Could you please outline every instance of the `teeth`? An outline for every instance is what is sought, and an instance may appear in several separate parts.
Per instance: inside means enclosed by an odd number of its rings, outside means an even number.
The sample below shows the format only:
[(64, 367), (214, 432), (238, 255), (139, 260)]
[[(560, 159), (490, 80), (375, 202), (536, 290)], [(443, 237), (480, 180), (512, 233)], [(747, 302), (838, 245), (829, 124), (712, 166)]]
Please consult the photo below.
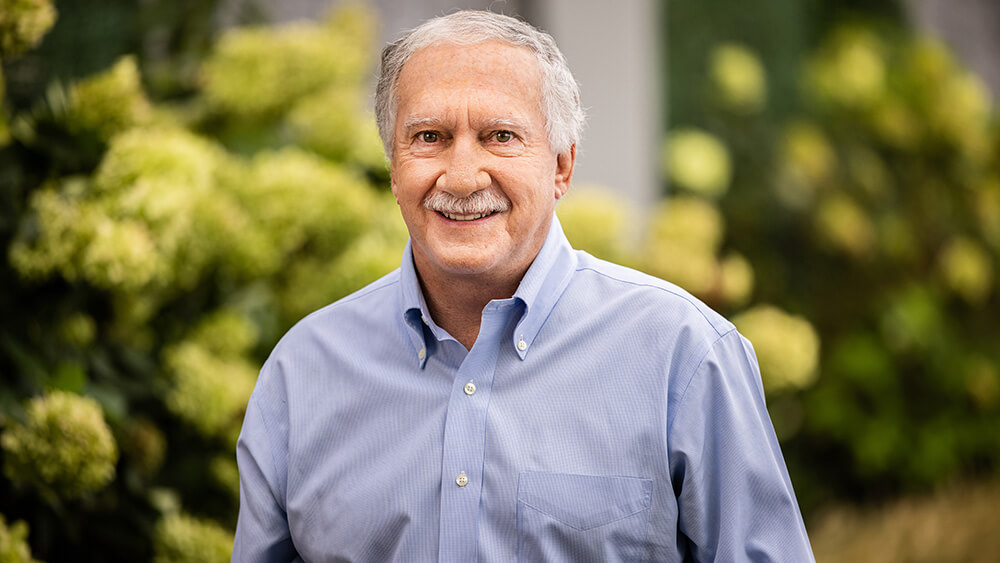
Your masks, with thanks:
[(440, 213), (446, 217), (451, 220), (458, 221), (468, 221), (475, 220), (481, 218), (490, 214), (491, 213), (480, 213), (464, 215), (454, 214), (442, 211)]

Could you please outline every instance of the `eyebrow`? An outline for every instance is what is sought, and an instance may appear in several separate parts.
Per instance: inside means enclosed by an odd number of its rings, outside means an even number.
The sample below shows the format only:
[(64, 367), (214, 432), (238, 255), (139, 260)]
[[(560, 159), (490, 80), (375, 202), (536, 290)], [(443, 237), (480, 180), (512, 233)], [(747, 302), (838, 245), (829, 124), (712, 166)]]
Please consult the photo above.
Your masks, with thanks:
[(403, 129), (407, 131), (417, 128), (428, 127), (438, 127), (443, 124), (443, 120), (436, 117), (411, 117), (404, 121), (403, 125)]
[[(481, 122), (480, 129), (507, 129), (519, 131), (523, 131), (528, 128), (520, 121), (514, 119), (504, 118), (492, 118)], [(442, 127), (445, 123), (443, 119), (436, 117), (412, 117), (407, 119), (403, 123), (403, 131), (409, 131), (419, 128), (429, 127), (438, 128)]]
[(521, 122), (517, 120), (504, 118), (494, 118), (485, 121), (482, 128), (487, 129), (496, 129), (505, 130), (524, 131), (528, 128)]

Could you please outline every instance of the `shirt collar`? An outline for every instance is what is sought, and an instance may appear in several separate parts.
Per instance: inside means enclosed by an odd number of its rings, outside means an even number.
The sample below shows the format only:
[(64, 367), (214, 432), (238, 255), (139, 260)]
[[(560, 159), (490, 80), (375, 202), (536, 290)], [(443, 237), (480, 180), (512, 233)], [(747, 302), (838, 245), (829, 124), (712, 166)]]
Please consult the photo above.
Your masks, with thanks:
[(523, 278), (513, 297), (525, 304), (525, 311), (515, 328), (513, 336), (513, 345), (520, 358), (524, 359), (531, 348), (537, 335), (555, 304), (568, 285), (577, 263), (577, 257), (565, 236), (557, 217), (553, 215), (551, 227), (542, 247)]
[[(542, 247), (522, 279), (513, 297), (524, 305), (523, 313), (514, 330), (512, 344), (519, 357), (524, 360), (531, 348), (537, 335), (555, 304), (566, 288), (576, 267), (577, 257), (565, 236), (557, 217), (553, 215), (550, 229)], [(400, 271), (400, 286), (402, 301), (402, 313), (421, 368), (425, 365), (433, 340), (453, 339), (435, 323), (430, 314), (421, 290), (413, 261), (412, 241), (408, 241), (403, 254)]]

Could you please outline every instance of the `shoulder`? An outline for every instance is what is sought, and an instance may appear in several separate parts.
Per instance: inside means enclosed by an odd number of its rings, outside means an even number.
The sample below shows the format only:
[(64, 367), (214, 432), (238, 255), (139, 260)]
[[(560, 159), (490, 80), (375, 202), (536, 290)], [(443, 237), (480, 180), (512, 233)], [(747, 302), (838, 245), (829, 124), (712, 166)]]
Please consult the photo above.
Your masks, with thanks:
[(577, 267), (571, 287), (584, 299), (593, 303), (611, 303), (625, 311), (638, 322), (655, 324), (663, 328), (680, 329), (696, 332), (701, 338), (713, 341), (733, 331), (734, 325), (703, 302), (675, 284), (628, 267), (602, 260), (579, 250)]
[(301, 355), (304, 349), (320, 347), (327, 348), (338, 341), (353, 340), (360, 334), (383, 333), (395, 323), (396, 316), (400, 313), (399, 298), (399, 270), (397, 269), (362, 288), (306, 316), (287, 331), (272, 351), (268, 364), (287, 355)]

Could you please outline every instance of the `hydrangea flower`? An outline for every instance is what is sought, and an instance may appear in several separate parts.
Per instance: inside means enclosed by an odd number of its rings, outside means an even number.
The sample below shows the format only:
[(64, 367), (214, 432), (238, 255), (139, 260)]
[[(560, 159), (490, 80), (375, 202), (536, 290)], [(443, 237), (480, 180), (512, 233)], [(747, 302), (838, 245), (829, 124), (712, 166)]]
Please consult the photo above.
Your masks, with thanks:
[(3, 8), (0, 12), (0, 58), (8, 58), (36, 46), (55, 21), (57, 13), (50, 0), (5, 0)]
[(819, 55), (811, 63), (807, 71), (809, 85), (817, 98), (827, 103), (843, 107), (860, 109), (872, 107), (885, 92), (888, 71), (884, 54), (884, 47), (877, 35), (866, 29), (858, 27), (845, 27), (838, 30)]
[(613, 261), (619, 261), (623, 254), (623, 239), (626, 235), (625, 230), (628, 220), (628, 210), (621, 197), (617, 197), (610, 191), (584, 187), (574, 187), (559, 202), (557, 212), (560, 222), (569, 241), (576, 248), (584, 250), (600, 258)]
[(973, 239), (959, 236), (947, 242), (939, 256), (938, 265), (940, 273), (948, 287), (968, 302), (974, 304), (982, 303), (990, 294), (994, 282), (993, 265), (993, 260), (985, 248)]
[(228, 438), (231, 430), (239, 427), (243, 412), (251, 394), (256, 377), (257, 371), (248, 361), (240, 357), (220, 356), (212, 353), (196, 342), (186, 341), (167, 350), (164, 362), (172, 377), (172, 384), (165, 401), (171, 412), (193, 426), (204, 435)]
[(0, 561), (7, 563), (40, 563), (31, 556), (30, 547), (27, 540), (28, 532), (28, 527), (26, 523), (22, 521), (18, 521), (13, 523), (8, 526), (5, 521), (4, 515), (0, 514)]
[(281, 114), (299, 98), (319, 91), (330, 84), (359, 84), (368, 63), (368, 46), (358, 44), (345, 34), (337, 34), (335, 26), (302, 22), (296, 22), (273, 28), (247, 28), (230, 30), (223, 35), (202, 71), (207, 99), (222, 111), (239, 116), (254, 117)]
[(5, 451), (5, 474), (16, 483), (36, 488), (44, 494), (51, 494), (63, 498), (74, 498), (102, 489), (115, 478), (115, 466), (118, 456), (117, 446), (99, 405), (92, 399), (61, 391), (55, 391), (45, 396), (32, 399), (27, 406), (27, 415), (24, 424), (14, 424), (3, 433), (0, 443)]
[(735, 112), (749, 114), (760, 112), (764, 108), (767, 98), (767, 82), (765, 70), (759, 58), (748, 48), (735, 44), (723, 44), (716, 47), (710, 54), (709, 73), (714, 89), (721, 103), (727, 108)]
[(97, 132), (103, 139), (109, 139), (115, 134), (149, 121), (152, 114), (152, 108), (142, 88), (140, 74), (134, 57), (128, 56), (122, 58), (111, 68), (95, 76), (86, 79), (73, 86), (70, 91), (72, 124), (77, 127)]
[(157, 525), (154, 534), (154, 563), (224, 563), (230, 560), (232, 553), (233, 535), (216, 523), (181, 514), (174, 514), (163, 517)]
[(670, 133), (663, 150), (663, 159), (668, 177), (677, 186), (707, 197), (715, 198), (720, 196), (728, 190), (732, 175), (730, 155), (724, 144), (714, 136), (698, 129), (678, 129)]
[(758, 305), (736, 316), (732, 320), (738, 329), (752, 344), (756, 353), (765, 389), (770, 392), (804, 389), (813, 383), (818, 376), (818, 367), (820, 341), (817, 333), (809, 321), (802, 317), (791, 315), (772, 305)]
[(848, 195), (838, 192), (823, 199), (818, 207), (815, 220), (818, 233), (822, 240), (834, 248), (856, 258), (868, 258), (874, 249), (876, 240), (875, 227), (865, 210)]

